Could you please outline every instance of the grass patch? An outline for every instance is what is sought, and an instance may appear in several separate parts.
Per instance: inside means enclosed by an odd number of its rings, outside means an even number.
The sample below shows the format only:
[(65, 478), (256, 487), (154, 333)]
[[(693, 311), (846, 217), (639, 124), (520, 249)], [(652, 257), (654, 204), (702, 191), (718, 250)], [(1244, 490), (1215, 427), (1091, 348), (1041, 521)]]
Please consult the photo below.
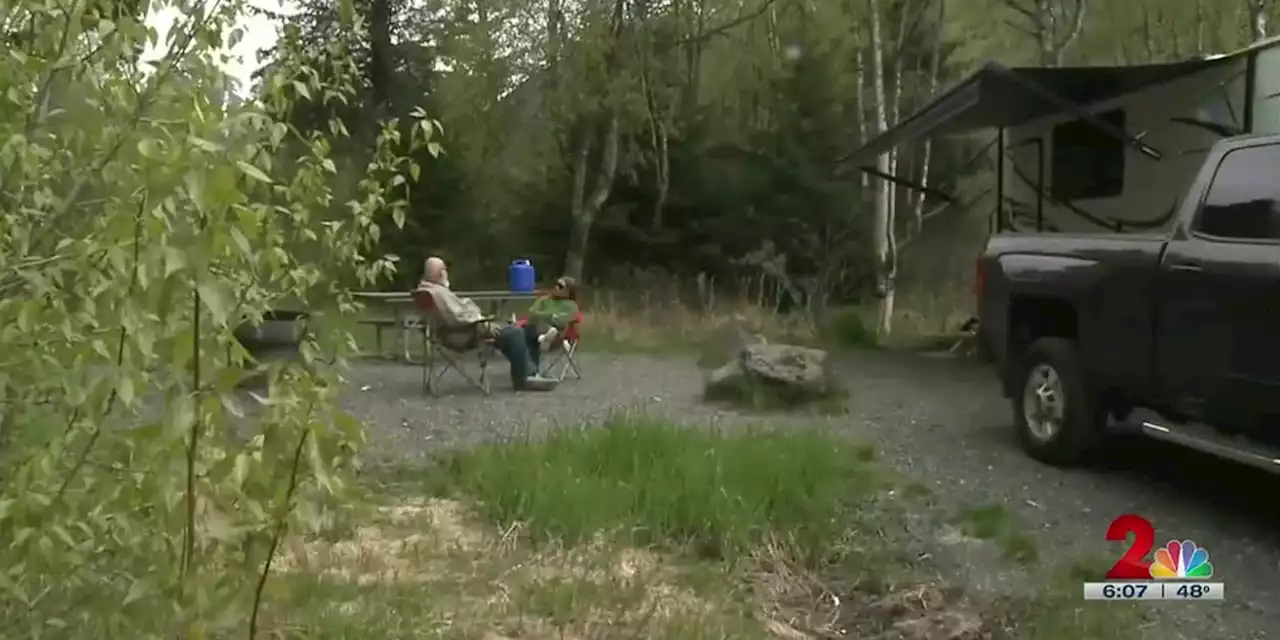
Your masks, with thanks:
[(978, 539), (992, 541), (1000, 545), (1005, 559), (1024, 565), (1035, 564), (1039, 559), (1039, 550), (1034, 538), (1017, 530), (1012, 516), (1004, 506), (991, 504), (975, 506), (963, 509), (955, 519), (963, 535)]
[(1038, 562), (1040, 557), (1037, 543), (1034, 538), (1024, 533), (1009, 533), (1001, 540), (1005, 558), (1023, 565), (1029, 565)]
[(728, 560), (740, 557), (770, 533), (795, 540), (804, 548), (816, 551), (841, 535), (847, 510), (876, 486), (876, 474), (857, 447), (813, 429), (754, 430), (727, 437), (701, 430), (635, 417), (614, 417), (598, 429), (560, 429), (542, 441), (491, 444), (453, 456), (430, 479), (436, 494), (475, 499), (485, 517), (499, 523), (520, 522), (535, 540), (581, 542), (603, 531), (619, 543), (643, 547), (671, 542), (695, 550), (702, 556)]
[(965, 535), (984, 540), (991, 540), (1005, 535), (1012, 527), (1012, 517), (1004, 506), (991, 504), (969, 507), (962, 510), (956, 518), (958, 524)]
[[(931, 498), (931, 492), (878, 467), (875, 451), (810, 428), (760, 429), (720, 433), (633, 416), (616, 416), (600, 428), (558, 429), (543, 439), (492, 444), (447, 455), (439, 465), (378, 476), (358, 525), (335, 520), (335, 534), (289, 541), (269, 589), (265, 620), (271, 637), (300, 638), (675, 638), (775, 638), (826, 637), (927, 638), (982, 637), (1016, 640), (1134, 640), (1148, 636), (1137, 608), (1082, 603), (1078, 583), (1098, 572), (1069, 565), (1046, 590), (995, 598), (948, 584), (928, 559), (944, 546), (926, 552), (904, 537), (906, 509), (924, 508), (921, 502), (882, 498), (890, 490)], [(1003, 545), (1015, 570), (1024, 562), (1012, 552), (1035, 553), (1032, 538), (1015, 536), (1008, 512), (992, 506), (966, 509), (954, 522), (965, 531)]]

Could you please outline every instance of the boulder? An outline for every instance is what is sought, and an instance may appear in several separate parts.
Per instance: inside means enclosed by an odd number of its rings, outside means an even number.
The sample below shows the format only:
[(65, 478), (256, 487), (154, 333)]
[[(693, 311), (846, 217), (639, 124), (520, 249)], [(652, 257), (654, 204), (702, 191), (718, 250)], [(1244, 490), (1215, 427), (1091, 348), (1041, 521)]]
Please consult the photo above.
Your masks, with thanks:
[(749, 376), (764, 382), (818, 392), (825, 391), (828, 381), (826, 369), (826, 352), (818, 349), (784, 344), (756, 344), (745, 347), (740, 356), (743, 367)]
[(709, 373), (707, 379), (707, 387), (709, 391), (744, 382), (769, 385), (793, 397), (815, 397), (828, 393), (830, 381), (826, 365), (827, 355), (824, 350), (785, 344), (754, 343), (745, 345), (731, 361)]

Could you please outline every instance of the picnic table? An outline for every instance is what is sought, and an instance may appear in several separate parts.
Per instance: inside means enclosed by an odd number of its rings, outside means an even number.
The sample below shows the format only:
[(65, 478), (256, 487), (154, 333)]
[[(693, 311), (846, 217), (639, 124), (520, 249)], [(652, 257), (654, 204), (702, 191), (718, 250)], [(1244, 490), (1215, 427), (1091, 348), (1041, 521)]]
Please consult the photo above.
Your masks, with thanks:
[[(422, 321), (411, 291), (396, 291), (392, 292), (357, 292), (353, 294), (356, 298), (371, 304), (390, 309), (392, 318), (370, 318), (359, 322), (375, 327), (375, 344), (380, 356), (383, 352), (382, 347), (382, 330), (387, 329), (397, 331), (404, 362), (414, 364), (409, 352), (410, 339), (414, 332), (427, 332), (428, 328)], [(460, 298), (469, 298), (478, 304), (487, 315), (497, 317), (503, 305), (511, 302), (522, 301), (530, 303), (538, 296), (539, 292), (517, 293), (505, 290), (478, 290), (476, 291), (453, 291)]]

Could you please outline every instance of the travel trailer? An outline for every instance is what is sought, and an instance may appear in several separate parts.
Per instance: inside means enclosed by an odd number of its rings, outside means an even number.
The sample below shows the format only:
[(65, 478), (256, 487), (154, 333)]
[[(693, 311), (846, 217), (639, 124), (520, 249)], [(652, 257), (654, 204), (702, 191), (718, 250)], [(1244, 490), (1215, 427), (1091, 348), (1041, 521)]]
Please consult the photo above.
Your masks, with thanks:
[[(993, 221), (995, 229), (1075, 232), (1159, 232), (1171, 223), (1177, 202), (1215, 141), (1231, 135), (1280, 132), (1280, 38), (1265, 40), (1235, 53), (1173, 63), (1147, 65), (1043, 68), (1012, 68), (988, 64), (891, 129), (865, 143), (845, 159), (871, 173), (876, 157), (900, 145), (931, 137), (993, 131), (1001, 160), (996, 166), (998, 198)], [(902, 178), (881, 176), (908, 187), (912, 184)]]

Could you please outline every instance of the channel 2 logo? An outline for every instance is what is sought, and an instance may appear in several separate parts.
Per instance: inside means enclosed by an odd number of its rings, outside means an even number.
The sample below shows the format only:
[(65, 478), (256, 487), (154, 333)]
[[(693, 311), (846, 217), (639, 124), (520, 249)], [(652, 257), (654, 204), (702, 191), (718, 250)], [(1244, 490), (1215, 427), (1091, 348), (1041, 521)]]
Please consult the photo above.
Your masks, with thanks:
[(1154, 527), (1145, 517), (1134, 514), (1125, 514), (1112, 521), (1105, 536), (1108, 541), (1127, 542), (1131, 533), (1134, 539), (1123, 554), (1105, 575), (1105, 582), (1084, 583), (1083, 595), (1085, 600), (1124, 601), (1147, 600), (1224, 600), (1224, 585), (1220, 582), (1203, 582), (1215, 575), (1208, 550), (1189, 539), (1171, 539), (1163, 546), (1155, 549), (1151, 561), (1146, 560), (1156, 541)]
[(1210, 562), (1208, 551), (1191, 540), (1170, 540), (1161, 548), (1157, 549), (1151, 562), (1146, 560), (1155, 543), (1155, 528), (1145, 517), (1134, 514), (1124, 514), (1114, 519), (1109, 526), (1105, 536), (1108, 541), (1126, 542), (1130, 533), (1134, 534), (1134, 540), (1127, 550), (1105, 575), (1105, 580), (1150, 580), (1179, 579), (1202, 580), (1213, 577), (1213, 566)]

